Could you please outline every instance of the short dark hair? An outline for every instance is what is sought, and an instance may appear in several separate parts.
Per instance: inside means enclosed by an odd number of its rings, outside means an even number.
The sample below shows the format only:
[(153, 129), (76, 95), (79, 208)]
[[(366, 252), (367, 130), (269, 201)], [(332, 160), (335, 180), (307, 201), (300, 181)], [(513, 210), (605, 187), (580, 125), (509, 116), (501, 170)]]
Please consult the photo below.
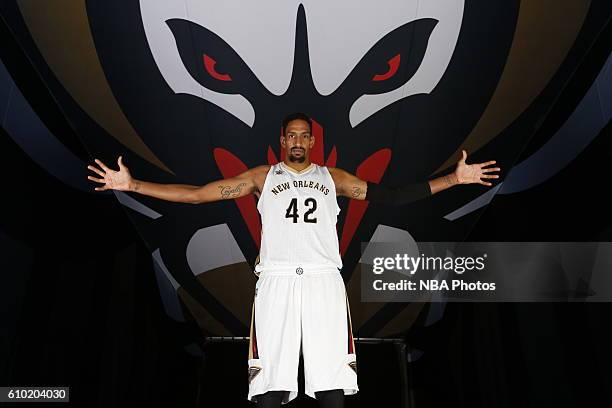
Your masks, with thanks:
[(295, 112), (290, 114), (289, 114), (283, 119), (282, 124), (282, 134), (285, 135), (285, 130), (289, 123), (294, 120), (303, 120), (307, 122), (308, 123), (310, 132), (312, 132), (312, 121), (309, 116), (301, 112)]

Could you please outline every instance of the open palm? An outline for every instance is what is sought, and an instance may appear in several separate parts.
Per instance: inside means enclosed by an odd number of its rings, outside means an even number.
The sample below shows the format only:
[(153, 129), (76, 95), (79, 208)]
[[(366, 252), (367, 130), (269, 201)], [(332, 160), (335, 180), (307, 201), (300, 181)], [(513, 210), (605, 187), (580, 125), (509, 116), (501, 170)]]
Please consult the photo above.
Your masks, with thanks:
[(132, 178), (128, 168), (122, 163), (122, 156), (119, 156), (117, 161), (119, 168), (118, 172), (107, 167), (102, 161), (95, 159), (95, 162), (99, 165), (101, 169), (90, 165), (86, 167), (103, 178), (98, 178), (91, 176), (87, 176), (88, 179), (105, 185), (101, 187), (96, 187), (95, 191), (103, 191), (111, 189), (122, 191), (128, 191)]
[(501, 168), (497, 167), (485, 167), (496, 163), (496, 161), (494, 160), (481, 163), (470, 164), (466, 164), (467, 154), (465, 150), (462, 150), (462, 157), (457, 164), (455, 175), (459, 184), (464, 184), (479, 183), (490, 187), (493, 184), (482, 179), (488, 179), (499, 178), (499, 175), (490, 173), (498, 172)]

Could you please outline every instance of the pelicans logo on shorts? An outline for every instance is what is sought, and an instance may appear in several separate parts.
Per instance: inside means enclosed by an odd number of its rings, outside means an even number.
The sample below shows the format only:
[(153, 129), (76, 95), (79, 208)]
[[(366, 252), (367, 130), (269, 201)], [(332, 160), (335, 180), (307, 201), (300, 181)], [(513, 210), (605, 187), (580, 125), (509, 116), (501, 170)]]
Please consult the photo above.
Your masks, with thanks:
[(253, 366), (248, 369), (248, 380), (249, 384), (251, 383), (254, 378), (258, 375), (261, 370), (261, 367), (257, 367)]

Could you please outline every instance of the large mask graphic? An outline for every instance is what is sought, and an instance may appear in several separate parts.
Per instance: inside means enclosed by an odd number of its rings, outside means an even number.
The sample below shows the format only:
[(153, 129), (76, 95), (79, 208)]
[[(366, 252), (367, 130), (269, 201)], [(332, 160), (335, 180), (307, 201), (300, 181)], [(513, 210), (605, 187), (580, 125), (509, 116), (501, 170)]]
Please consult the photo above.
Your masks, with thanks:
[[(284, 159), (279, 144), (281, 118), (289, 112), (302, 111), (314, 118), (315, 147), (311, 159), (318, 164), (340, 167), (371, 181), (397, 186), (451, 172), (462, 147), (468, 150), (472, 161), (497, 160), (507, 174), (571, 72), (581, 53), (593, 39), (595, 30), (580, 33), (584, 24), (603, 25), (588, 2), (577, 1), (564, 8), (542, 0), (471, 2), (459, 0), (309, 1), (263, 1), (144, 0), (137, 2), (71, 0), (62, 11), (49, 2), (26, 1), (6, 2), (0, 9), (22, 45), (77, 132), (95, 155), (112, 164), (120, 153), (136, 178), (165, 183), (201, 184), (235, 175), (251, 167)], [(255, 197), (200, 205), (170, 203), (131, 193), (115, 193), (150, 248), (168, 313), (178, 320), (185, 317), (179, 298), (208, 335), (247, 335), (255, 280), (251, 269), (259, 250), (261, 227)], [(407, 331), (422, 312), (422, 304), (359, 303), (359, 262), (362, 243), (377, 241), (461, 241), (476, 218), (471, 216), (502, 190), (468, 185), (401, 208), (376, 206), (341, 198), (338, 230), (355, 336), (384, 337)], [(522, 188), (514, 182), (512, 192)]]

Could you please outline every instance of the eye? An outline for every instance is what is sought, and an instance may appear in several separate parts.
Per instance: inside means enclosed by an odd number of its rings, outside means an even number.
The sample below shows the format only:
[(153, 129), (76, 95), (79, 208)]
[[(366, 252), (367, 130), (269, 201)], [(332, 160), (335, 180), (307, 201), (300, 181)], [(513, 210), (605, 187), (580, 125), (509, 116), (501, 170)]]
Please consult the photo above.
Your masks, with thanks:
[(261, 84), (242, 58), (234, 50), (231, 46), (215, 33), (204, 27), (190, 21), (179, 19), (170, 19), (165, 22), (173, 33), (181, 60), (192, 78), (205, 88), (211, 91), (224, 94), (239, 94), (248, 99), (253, 94), (259, 95), (262, 89)]
[(400, 62), (400, 54), (394, 55), (394, 57), (387, 61), (389, 68), (385, 73), (381, 74), (377, 74), (372, 77), (372, 81), (383, 81), (388, 79), (394, 76), (399, 68)]
[(350, 95), (356, 99), (364, 95), (386, 94), (402, 86), (416, 73), (424, 57), (432, 31), (437, 24), (437, 20), (425, 18), (408, 22), (387, 34), (369, 49), (360, 60), (346, 79), (342, 86)]
[(203, 55), (204, 65), (206, 70), (209, 75), (218, 80), (225, 81), (230, 81), (232, 80), (230, 75), (226, 73), (224, 74), (220, 73), (215, 69), (216, 61), (211, 57), (206, 54)]

